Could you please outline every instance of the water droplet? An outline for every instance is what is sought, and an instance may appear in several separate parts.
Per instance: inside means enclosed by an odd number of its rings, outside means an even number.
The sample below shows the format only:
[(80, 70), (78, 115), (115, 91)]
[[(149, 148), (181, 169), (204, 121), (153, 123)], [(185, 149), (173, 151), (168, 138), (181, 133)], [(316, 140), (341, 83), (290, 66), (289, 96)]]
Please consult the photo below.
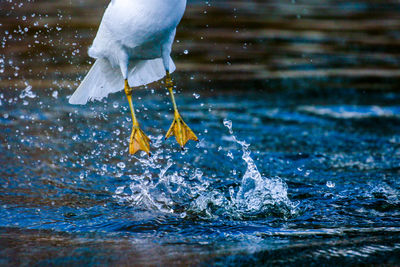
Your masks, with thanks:
[(331, 182), (332, 181), (327, 181), (326, 186), (329, 188), (334, 188), (335, 187), (335, 183)]
[(125, 186), (121, 186), (117, 188), (115, 192), (116, 194), (120, 194), (123, 193), (123, 192), (125, 188)]
[(190, 52), (189, 51), (185, 49), (184, 52), (185, 56), (186, 55)]
[(201, 98), (200, 97), (200, 94), (193, 93), (193, 96), (197, 99)]
[(232, 127), (232, 121), (227, 119), (224, 119), (223, 123), (225, 127), (227, 127), (229, 130), (230, 134), (233, 134)]
[(120, 168), (123, 169), (125, 169), (126, 165), (124, 162), (120, 162), (116, 165)]
[(37, 95), (31, 90), (32, 88), (33, 87), (29, 85), (21, 92), (22, 93), (18, 96), (22, 99), (26, 97), (31, 98), (35, 98)]

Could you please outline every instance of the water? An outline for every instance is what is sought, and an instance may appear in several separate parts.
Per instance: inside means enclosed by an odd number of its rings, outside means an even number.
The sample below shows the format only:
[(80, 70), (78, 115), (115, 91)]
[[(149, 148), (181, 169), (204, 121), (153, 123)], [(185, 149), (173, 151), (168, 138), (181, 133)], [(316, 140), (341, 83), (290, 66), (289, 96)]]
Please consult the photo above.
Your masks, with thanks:
[[(152, 140), (152, 157), (142, 154), (128, 156), (128, 144), (131, 127), (130, 114), (123, 92), (84, 106), (70, 106), (67, 101), (88, 66), (86, 51), (103, 8), (97, 1), (48, 2), (37, 3), (8, 2), (0, 23), (8, 33), (0, 58), (0, 265), (220, 265), (306, 265), (397, 264), (400, 260), (400, 93), (398, 89), (398, 31), (396, 19), (399, 11), (393, 1), (383, 4), (359, 1), (346, 4), (330, 0), (326, 3), (293, 1), (264, 3), (260, 1), (191, 2), (178, 34), (174, 52), (179, 72), (173, 75), (177, 83), (177, 101), (184, 119), (197, 134), (201, 142), (190, 142), (183, 152), (172, 138), (166, 141), (163, 137), (173, 119), (170, 101), (163, 84), (154, 84), (134, 91), (134, 101), (142, 127)], [(47, 37), (36, 44), (35, 31)], [(84, 20), (81, 11), (94, 15)], [(33, 54), (28, 45), (36, 46)]]
[[(121, 92), (104, 101), (76, 107), (68, 105), (65, 94), (54, 99), (50, 93), (38, 92), (36, 97), (15, 97), (15, 103), (1, 105), (3, 134), (0, 221), (3, 247), (17, 248), (26, 239), (39, 249), (26, 258), (32, 260), (54, 246), (55, 239), (63, 245), (62, 253), (75, 256), (68, 259), (55, 254), (46, 259), (50, 262), (99, 263), (104, 259), (114, 263), (129, 262), (133, 252), (140, 254), (137, 263), (204, 263), (210, 260), (215, 264), (265, 261), (278, 264), (284, 260), (307, 263), (314, 259), (335, 261), (346, 258), (354, 262), (373, 261), (377, 255), (399, 255), (399, 180), (400, 146), (399, 118), (396, 106), (381, 107), (334, 105), (308, 107), (302, 104), (278, 108), (274, 106), (275, 98), (294, 100), (282, 96), (281, 92), (269, 97), (264, 93), (244, 92), (233, 94), (217, 94), (197, 99), (190, 93), (177, 95), (183, 115), (199, 135), (200, 143), (190, 143), (183, 153), (173, 140), (164, 141), (163, 135), (173, 117), (165, 91), (147, 92), (141, 91), (137, 93), (138, 115), (151, 138), (153, 154), (150, 158), (143, 154), (132, 157), (127, 154), (127, 146), (131, 126), (127, 104)], [(16, 261), (5, 254), (1, 254), (7, 264)], [(82, 249), (91, 257), (79, 256)], [(347, 114), (359, 114), (355, 118)]]

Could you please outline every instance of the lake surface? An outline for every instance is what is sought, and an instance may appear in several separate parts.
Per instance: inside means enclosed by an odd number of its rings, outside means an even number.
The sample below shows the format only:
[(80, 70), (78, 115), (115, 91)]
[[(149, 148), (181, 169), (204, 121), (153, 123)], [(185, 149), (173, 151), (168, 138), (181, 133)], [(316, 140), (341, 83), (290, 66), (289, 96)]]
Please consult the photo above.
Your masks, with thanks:
[(142, 127), (152, 140), (152, 156), (127, 154), (131, 123), (127, 102), (122, 92), (84, 106), (69, 106), (68, 99), (92, 64), (86, 52), (95, 34), (107, 1), (44, 1), (1, 1), (0, 13), (0, 265), (42, 266), (51, 265), (195, 266), (324, 265), (398, 264), (400, 260), (400, 8), (398, 1), (292, 1), (189, 1), (186, 14), (178, 30), (173, 55), (178, 69), (173, 76), (177, 84), (177, 101), (184, 119), (198, 135), (200, 142), (189, 143), (185, 151), (181, 151), (173, 139), (165, 141), (163, 137), (172, 121), (171, 104), (162, 83), (155, 83), (134, 91), (134, 101)]

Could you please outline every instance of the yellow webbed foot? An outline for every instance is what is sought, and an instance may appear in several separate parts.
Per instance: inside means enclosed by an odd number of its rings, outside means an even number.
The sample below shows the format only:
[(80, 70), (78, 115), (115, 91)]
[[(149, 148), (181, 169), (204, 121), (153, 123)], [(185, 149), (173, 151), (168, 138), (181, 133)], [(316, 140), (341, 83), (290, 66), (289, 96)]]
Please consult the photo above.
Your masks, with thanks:
[(188, 141), (189, 140), (199, 141), (197, 137), (194, 133), (187, 125), (183, 120), (179, 113), (175, 112), (174, 116), (174, 120), (171, 126), (166, 135), (165, 139), (167, 139), (172, 136), (175, 135), (176, 139), (178, 143), (181, 147), (183, 150), (183, 148)]
[(133, 155), (134, 154), (138, 151), (141, 150), (145, 151), (150, 157), (150, 140), (139, 127), (140, 126), (133, 126), (132, 132), (130, 138), (129, 149), (129, 153)]

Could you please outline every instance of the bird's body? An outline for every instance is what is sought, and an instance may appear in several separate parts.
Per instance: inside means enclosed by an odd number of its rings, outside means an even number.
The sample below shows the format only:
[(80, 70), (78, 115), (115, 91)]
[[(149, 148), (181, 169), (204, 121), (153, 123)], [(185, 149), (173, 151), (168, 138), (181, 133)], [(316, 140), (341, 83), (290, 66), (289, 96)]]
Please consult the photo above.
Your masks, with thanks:
[(83, 82), (70, 99), (70, 104), (84, 104), (91, 99), (101, 99), (109, 94), (123, 89), (123, 79), (128, 79), (130, 86), (138, 86), (147, 84), (160, 79), (165, 76), (165, 69), (171, 73), (175, 70), (175, 66), (170, 56), (172, 46), (177, 26), (182, 18), (186, 5), (186, 0), (112, 0), (106, 10), (93, 43), (89, 50), (89, 56), (97, 60), (87, 77), (88, 83)]
[(140, 59), (153, 59), (162, 57), (162, 52), (169, 56), (175, 35), (176, 28), (182, 18), (186, 4), (186, 0), (117, 0), (113, 0), (105, 11), (99, 30), (92, 46), (89, 51), (89, 55), (94, 58), (105, 57), (110, 61), (113, 66), (125, 64), (124, 60), (128, 58), (131, 60)]
[[(134, 86), (144, 85), (161, 79), (166, 75), (175, 111), (175, 119), (168, 134), (171, 130), (175, 133), (174, 123), (183, 126), (176, 131), (190, 130), (179, 141), (177, 136), (177, 140), (183, 146), (189, 139), (198, 140), (183, 121), (178, 113), (172, 93), (173, 84), (169, 74), (176, 69), (170, 55), (177, 27), (183, 15), (186, 5), (186, 0), (112, 0), (106, 10), (93, 43), (89, 50), (89, 56), (97, 60), (69, 101), (72, 104), (84, 104), (91, 99), (101, 99), (111, 93), (125, 89), (132, 113), (134, 125), (143, 135), (136, 120), (131, 99), (132, 90), (129, 85)], [(148, 142), (142, 146), (137, 145), (131, 152), (135, 152), (140, 149), (147, 151)], [(134, 132), (132, 132), (131, 145), (135, 142)], [(143, 137), (141, 141), (149, 139)]]

